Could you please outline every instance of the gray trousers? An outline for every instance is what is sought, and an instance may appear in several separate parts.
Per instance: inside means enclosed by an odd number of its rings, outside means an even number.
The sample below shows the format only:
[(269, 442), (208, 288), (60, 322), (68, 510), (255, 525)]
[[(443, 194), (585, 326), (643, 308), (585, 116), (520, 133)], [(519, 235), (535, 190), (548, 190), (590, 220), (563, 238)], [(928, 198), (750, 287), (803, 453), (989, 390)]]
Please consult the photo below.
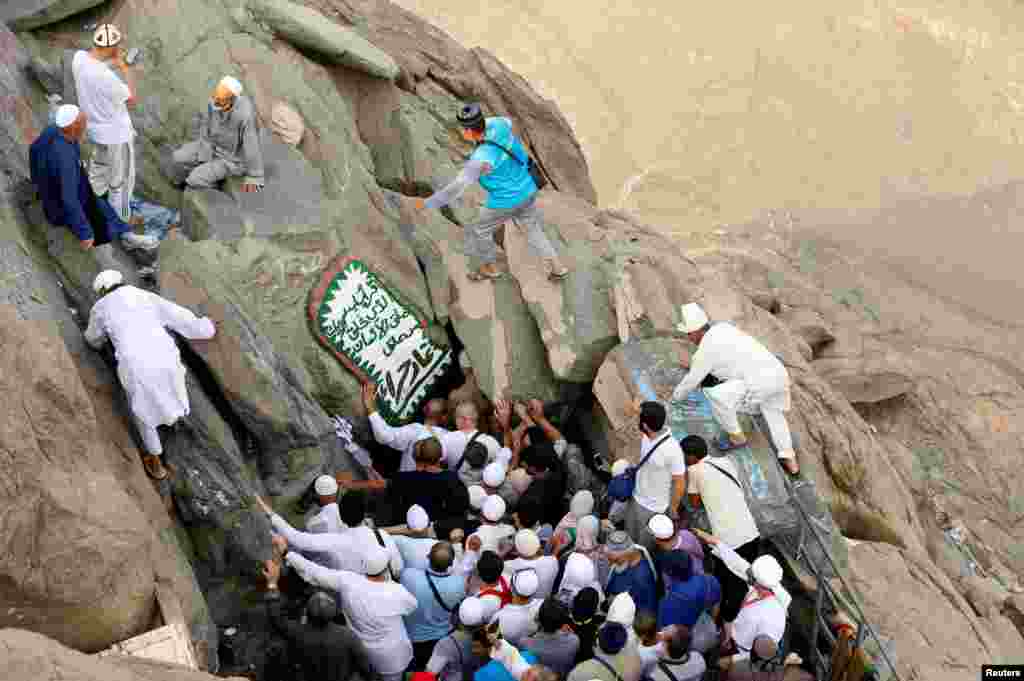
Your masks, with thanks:
[(106, 196), (108, 202), (123, 221), (128, 222), (132, 216), (131, 201), (136, 181), (135, 152), (133, 140), (122, 144), (106, 145), (95, 143), (88, 170), (90, 183), (97, 196)]
[(526, 231), (528, 244), (532, 251), (544, 258), (555, 258), (557, 253), (544, 232), (542, 215), (536, 205), (536, 195), (527, 201), (511, 209), (498, 209), (482, 208), (479, 219), (465, 227), (465, 249), (468, 256), (478, 258), (481, 265), (494, 263), (497, 257), (496, 244), (494, 240), (494, 231), (502, 224), (509, 221), (515, 221)]
[(627, 503), (624, 521), (625, 529), (635, 543), (643, 545), (649, 552), (653, 552), (656, 547), (654, 536), (648, 531), (648, 521), (658, 513), (648, 510), (639, 503), (632, 497)]
[(172, 180), (177, 183), (184, 182), (190, 187), (201, 188), (214, 188), (222, 181), (230, 176), (243, 176), (246, 170), (240, 163), (236, 163), (220, 158), (212, 158), (212, 151), (209, 146), (199, 141), (195, 141), (186, 144), (172, 153)]

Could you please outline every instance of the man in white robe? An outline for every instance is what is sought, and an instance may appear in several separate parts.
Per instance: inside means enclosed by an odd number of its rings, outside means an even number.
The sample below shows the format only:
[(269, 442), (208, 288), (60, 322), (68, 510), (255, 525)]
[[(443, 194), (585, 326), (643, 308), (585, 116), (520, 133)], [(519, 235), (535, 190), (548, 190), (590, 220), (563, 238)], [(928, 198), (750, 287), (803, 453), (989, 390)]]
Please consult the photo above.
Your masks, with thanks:
[(677, 326), (699, 348), (689, 361), (688, 372), (673, 393), (673, 400), (682, 401), (710, 375), (722, 382), (712, 387), (703, 388), (716, 420), (727, 433), (727, 438), (717, 444), (720, 450), (725, 451), (746, 445), (747, 441), (738, 420), (737, 412), (755, 414), (760, 412), (766, 422), (781, 463), (790, 474), (796, 475), (799, 471), (790, 430), (784, 414), (790, 407), (789, 373), (779, 359), (757, 340), (725, 321), (711, 325), (704, 310), (694, 302), (682, 307), (683, 321)]
[(214, 323), (206, 317), (200, 318), (188, 310), (153, 293), (123, 283), (122, 275), (115, 270), (105, 270), (95, 277), (93, 287), (99, 298), (92, 308), (84, 339), (97, 350), (108, 339), (113, 345), (118, 365), (118, 376), (128, 396), (130, 405), (144, 445), (143, 463), (148, 474), (158, 480), (166, 478), (168, 473), (161, 460), (163, 450), (157, 427), (163, 425), (171, 425), (190, 413), (185, 370), (177, 345), (166, 329), (170, 329), (188, 339), (210, 339), (217, 333)]

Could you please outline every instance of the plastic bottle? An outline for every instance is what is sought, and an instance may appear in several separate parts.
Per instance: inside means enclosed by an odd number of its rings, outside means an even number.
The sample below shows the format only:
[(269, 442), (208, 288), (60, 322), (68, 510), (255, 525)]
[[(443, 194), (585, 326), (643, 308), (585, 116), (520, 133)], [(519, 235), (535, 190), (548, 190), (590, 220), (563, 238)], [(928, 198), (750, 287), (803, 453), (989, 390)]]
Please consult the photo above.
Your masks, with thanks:
[(754, 497), (760, 499), (765, 499), (768, 495), (769, 488), (767, 480), (761, 465), (755, 458), (751, 457), (751, 466), (750, 475), (751, 491)]

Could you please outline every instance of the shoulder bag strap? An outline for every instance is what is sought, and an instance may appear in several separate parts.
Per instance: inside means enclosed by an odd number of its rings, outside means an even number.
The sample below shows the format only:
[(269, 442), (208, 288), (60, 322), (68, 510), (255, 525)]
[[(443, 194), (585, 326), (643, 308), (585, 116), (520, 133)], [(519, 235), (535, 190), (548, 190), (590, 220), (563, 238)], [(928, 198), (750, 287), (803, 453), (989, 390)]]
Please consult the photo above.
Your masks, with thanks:
[(667, 677), (672, 681), (678, 681), (677, 677), (672, 673), (667, 664), (663, 661), (658, 661), (658, 666)]
[(714, 468), (734, 482), (741, 491), (745, 493), (745, 491), (740, 482), (730, 473), (726, 470), (716, 465), (708, 459), (707, 464)]
[(383, 547), (389, 551), (389, 558), (388, 567), (389, 573), (393, 581), (397, 582), (399, 581), (394, 572), (391, 566), (391, 561), (390, 550), (387, 546), (378, 528), (374, 525), (373, 531), (380, 546)]
[(653, 446), (646, 454), (639, 463), (634, 470), (634, 472), (638, 471), (648, 460), (658, 448), (662, 444), (673, 436), (671, 432), (667, 434)]
[(462, 455), (459, 460), (455, 467), (450, 470), (457, 472), (459, 471), (464, 461), (465, 457), (465, 450), (469, 448), (469, 446), (475, 442), (477, 438), (481, 435), (481, 432), (478, 430), (471, 438), (467, 443)]
[(595, 654), (593, 659), (601, 664), (615, 676), (616, 681), (624, 681), (623, 677), (616, 671), (612, 665), (597, 654)]
[(437, 588), (428, 571), (425, 571), (425, 575), (429, 586), (437, 602), (446, 612), (451, 613), (453, 609), (447, 606), (441, 597)]
[(520, 160), (512, 151), (500, 144), (491, 140), (485, 140), (482, 144), (489, 144), (494, 146), (500, 149), (510, 156), (518, 163), (523, 166), (527, 165), (524, 161)]

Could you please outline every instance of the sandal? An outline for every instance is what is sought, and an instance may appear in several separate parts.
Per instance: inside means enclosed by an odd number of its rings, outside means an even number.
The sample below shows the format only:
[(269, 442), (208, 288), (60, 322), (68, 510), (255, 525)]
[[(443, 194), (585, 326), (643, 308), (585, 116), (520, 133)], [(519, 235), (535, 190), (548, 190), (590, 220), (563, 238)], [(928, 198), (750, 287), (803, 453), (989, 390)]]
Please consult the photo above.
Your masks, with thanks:
[(738, 443), (733, 441), (728, 435), (724, 435), (715, 440), (714, 445), (719, 452), (723, 453), (734, 450), (747, 447), (750, 445), (748, 439)]
[(143, 465), (148, 476), (155, 480), (165, 480), (168, 476), (168, 472), (161, 461), (161, 457), (154, 455), (144, 455), (142, 459)]
[(494, 272), (490, 272), (479, 270), (468, 272), (467, 277), (470, 281), (478, 282), (488, 280), (497, 280), (504, 277), (504, 273), (499, 271)]

